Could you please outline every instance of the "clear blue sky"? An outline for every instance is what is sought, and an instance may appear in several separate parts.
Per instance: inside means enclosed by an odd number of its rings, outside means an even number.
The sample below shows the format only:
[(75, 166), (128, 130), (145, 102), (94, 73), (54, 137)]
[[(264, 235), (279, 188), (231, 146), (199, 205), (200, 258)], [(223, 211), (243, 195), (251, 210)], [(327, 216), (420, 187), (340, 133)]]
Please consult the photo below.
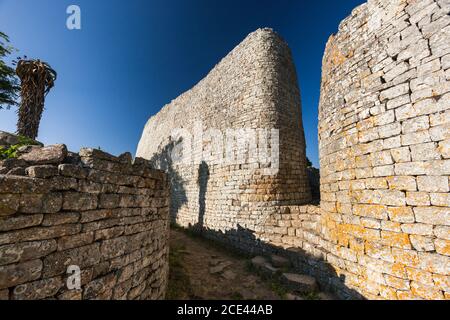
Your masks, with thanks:
[[(193, 86), (206, 75), (211, 68), (251, 32), (261, 27), (270, 27), (282, 35), (292, 49), (299, 78), (303, 104), (303, 120), (306, 133), (308, 157), (318, 166), (317, 120), (322, 58), (325, 44), (330, 34), (336, 32), (340, 21), (350, 14), (352, 9), (365, 1), (361, 0), (318, 0), (314, 1), (300, 0), (257, 0), (253, 1), (237, 0), (113, 0), (0, 0), (0, 30), (9, 35), (13, 45), (20, 50), (19, 54), (47, 61), (57, 70), (59, 77), (54, 88), (48, 96), (38, 139), (46, 144), (66, 143), (71, 150), (76, 151), (82, 146), (100, 147), (110, 153), (117, 154), (127, 151), (134, 153), (143, 128), (148, 118), (159, 111), (162, 106)], [(80, 5), (82, 12), (82, 30), (69, 31), (66, 27), (66, 7), (71, 4)], [(15, 110), (0, 110), (0, 130), (15, 131)]]

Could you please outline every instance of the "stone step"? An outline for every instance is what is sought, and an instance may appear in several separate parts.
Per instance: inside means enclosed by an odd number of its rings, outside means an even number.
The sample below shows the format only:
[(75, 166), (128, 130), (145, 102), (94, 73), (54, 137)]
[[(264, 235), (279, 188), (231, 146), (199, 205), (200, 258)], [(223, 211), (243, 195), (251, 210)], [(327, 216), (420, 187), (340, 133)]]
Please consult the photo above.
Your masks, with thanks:
[(224, 261), (212, 267), (210, 267), (209, 272), (210, 270), (210, 274), (222, 273), (225, 269), (233, 264), (233, 263), (228, 261)]
[(310, 276), (293, 273), (282, 273), (282, 279), (288, 288), (293, 291), (298, 293), (305, 294), (318, 291), (318, 287), (316, 279)]
[(284, 257), (277, 255), (271, 255), (270, 258), (272, 265), (277, 268), (288, 268), (292, 265), (291, 264), (290, 260)]
[(259, 256), (255, 256), (251, 261), (252, 265), (257, 269), (265, 274), (269, 275), (273, 275), (277, 273), (279, 269), (274, 267), (265, 257)]

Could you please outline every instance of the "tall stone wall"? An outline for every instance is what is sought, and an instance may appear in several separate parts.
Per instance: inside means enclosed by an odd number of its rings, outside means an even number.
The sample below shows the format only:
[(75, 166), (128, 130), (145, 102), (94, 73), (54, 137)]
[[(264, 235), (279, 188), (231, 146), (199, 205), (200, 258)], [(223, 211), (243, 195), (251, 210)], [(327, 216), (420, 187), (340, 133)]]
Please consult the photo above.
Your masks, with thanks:
[[(145, 127), (137, 152), (138, 156), (151, 160), (157, 166), (169, 172), (171, 187), (171, 209), (172, 219), (182, 226), (196, 226), (216, 232), (227, 233), (227, 238), (239, 247), (250, 249), (253, 243), (243, 234), (226, 232), (241, 228), (255, 230), (262, 220), (279, 205), (306, 204), (311, 198), (306, 171), (305, 141), (302, 127), (300, 97), (295, 70), (289, 48), (283, 40), (270, 29), (260, 29), (250, 35), (234, 49), (197, 85), (174, 100), (149, 120)], [(237, 157), (238, 151), (247, 148), (239, 133), (230, 149), (226, 149), (229, 130), (256, 130), (258, 147), (262, 147), (260, 130), (278, 129), (279, 156), (270, 163), (263, 163), (247, 157), (245, 161), (231, 164), (224, 161), (217, 161), (210, 149), (219, 145), (225, 147), (217, 152), (223, 154), (230, 152)], [(172, 162), (171, 154), (178, 142), (169, 138), (175, 129), (183, 128), (193, 135), (192, 141), (182, 141), (192, 147), (193, 162), (189, 163)], [(276, 151), (276, 135), (269, 134), (268, 154)], [(225, 137), (220, 142), (210, 138), (207, 130), (214, 130)], [(203, 127), (203, 139), (194, 136), (199, 122)], [(279, 170), (267, 173), (267, 169), (274, 168), (275, 161), (279, 161)], [(206, 158), (210, 154), (214, 156)]]
[(351, 15), (340, 24), (338, 33), (329, 38), (323, 62), (319, 124), (321, 180), (322, 235), (336, 245), (338, 259), (333, 263), (348, 279), (348, 286), (356, 288), (366, 296), (399, 299), (419, 298), (430, 299), (450, 299), (450, 195), (449, 191), (450, 151), (450, 2), (446, 0), (371, 0), (353, 11)]
[[(196, 225), (209, 231), (208, 235), (251, 253), (277, 252), (289, 256), (296, 268), (317, 278), (323, 289), (332, 290), (343, 298), (398, 299), (450, 299), (450, 211), (449, 186), (450, 164), (449, 154), (450, 88), (450, 5), (448, 0), (395, 1), (372, 0), (354, 10), (340, 25), (338, 33), (330, 37), (324, 54), (319, 112), (319, 133), (321, 206), (306, 204), (310, 197), (305, 172), (304, 142), (298, 90), (292, 63), (287, 45), (269, 30), (260, 30), (252, 34), (234, 50), (198, 85), (172, 102), (148, 122), (138, 149), (138, 155), (151, 159), (169, 172), (172, 188), (172, 218), (183, 226)], [(269, 126), (280, 129), (280, 171), (276, 177), (262, 177), (246, 167), (209, 166), (204, 164), (195, 167), (171, 165), (168, 151), (176, 142), (167, 140), (172, 128), (191, 128), (195, 119), (201, 119), (209, 127), (225, 128)]]
[[(168, 273), (168, 242), (169, 228), (168, 189), (166, 175), (158, 170), (150, 169), (148, 161), (137, 158), (132, 165), (130, 153), (115, 157), (96, 149), (82, 149), (79, 154), (68, 153), (64, 145), (20, 148), (20, 158), (0, 161), (0, 300), (17, 299), (55, 299), (68, 300), (91, 299), (162, 299), (165, 295)], [(78, 266), (81, 273), (80, 289), (69, 287), (68, 283), (76, 286), (76, 269), (68, 269), (69, 266)]]

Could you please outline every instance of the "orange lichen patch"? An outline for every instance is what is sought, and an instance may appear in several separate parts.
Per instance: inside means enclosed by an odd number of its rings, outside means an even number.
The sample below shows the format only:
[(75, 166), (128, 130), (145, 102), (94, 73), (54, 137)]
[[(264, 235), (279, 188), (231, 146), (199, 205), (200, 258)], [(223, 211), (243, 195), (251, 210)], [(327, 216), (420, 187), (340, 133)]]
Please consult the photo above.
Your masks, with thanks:
[(370, 241), (379, 241), (380, 239), (380, 231), (378, 230), (366, 228), (365, 230), (364, 228), (364, 233), (362, 238), (365, 240)]
[(390, 258), (390, 261), (392, 261), (392, 257), (391, 248), (387, 246), (382, 246), (376, 243), (377, 242), (366, 241), (365, 246), (365, 251), (369, 256), (385, 260)]
[(406, 249), (411, 249), (411, 244), (408, 235), (403, 233), (398, 233), (387, 231), (381, 231), (381, 237), (382, 243), (389, 246), (401, 248)]
[(446, 275), (444, 275), (434, 274), (433, 276), (434, 284), (436, 287), (444, 291), (450, 292), (450, 276)]
[(406, 267), (407, 274), (408, 278), (417, 282), (422, 283), (426, 285), (433, 285), (433, 278), (431, 273), (421, 270), (409, 267)]
[(399, 300), (423, 300), (417, 296), (416, 296), (410, 291), (399, 291), (401, 290), (397, 291), (397, 296)]
[(365, 244), (363, 239), (359, 238), (351, 237), (349, 241), (350, 248), (358, 254), (363, 254), (365, 249)]
[(436, 252), (443, 255), (450, 256), (450, 242), (449, 240), (441, 239), (436, 239), (435, 242), (435, 246)]
[(375, 117), (371, 117), (364, 120), (358, 122), (356, 126), (358, 130), (359, 131), (363, 131), (371, 128), (375, 126)]
[(329, 58), (333, 66), (338, 66), (344, 63), (347, 59), (346, 55), (343, 54), (340, 50), (337, 45), (332, 45), (332, 46), (329, 53)]
[(339, 246), (340, 245), (346, 247), (348, 247), (349, 243), (349, 239), (350, 239), (348, 235), (344, 233), (338, 233), (337, 238)]
[(443, 299), (444, 297), (442, 291), (438, 290), (434, 287), (426, 286), (417, 282), (412, 281), (411, 286), (411, 290), (412, 294), (428, 300), (436, 300)]
[(396, 277), (389, 275), (385, 275), (386, 284), (396, 289), (403, 290), (408, 290), (410, 289), (409, 280), (407, 280)]
[(322, 84), (325, 85), (328, 83), (330, 75), (333, 68), (340, 65), (350, 58), (354, 56), (354, 50), (350, 50), (346, 53), (342, 52), (337, 45), (338, 41), (335, 41), (335, 36), (331, 35), (328, 40), (326, 46), (325, 53), (323, 61), (322, 70)]
[(368, 229), (367, 229), (360, 225), (346, 224), (341, 224), (338, 228), (338, 233), (341, 234), (345, 234), (350, 235), (354, 237), (363, 239), (364, 240), (373, 241), (378, 240), (380, 239), (379, 232), (378, 230)]
[(388, 300), (395, 300), (399, 299), (397, 297), (396, 290), (390, 287), (384, 286), (380, 286), (380, 289), (379, 287), (381, 297)]
[(405, 265), (401, 263), (395, 263), (391, 265), (388, 268), (389, 273), (399, 277), (406, 277), (406, 272)]
[(410, 250), (404, 250), (396, 248), (392, 248), (392, 253), (394, 257), (395, 262), (404, 264), (405, 265), (412, 267), (419, 265), (420, 261), (416, 251)]
[(382, 205), (365, 205), (355, 204), (353, 208), (353, 212), (355, 215), (373, 218), (380, 219), (387, 219), (387, 207)]
[(364, 232), (365, 231), (364, 227), (360, 226), (361, 225), (345, 224), (340, 224), (338, 227), (338, 232), (347, 234), (352, 235), (359, 238), (363, 238)]

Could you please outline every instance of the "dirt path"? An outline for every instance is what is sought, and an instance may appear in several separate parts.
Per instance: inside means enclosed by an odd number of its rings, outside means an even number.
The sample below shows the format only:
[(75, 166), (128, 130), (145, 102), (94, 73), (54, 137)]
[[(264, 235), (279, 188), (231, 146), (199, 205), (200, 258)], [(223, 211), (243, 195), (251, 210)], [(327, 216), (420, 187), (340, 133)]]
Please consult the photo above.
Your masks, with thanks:
[(169, 286), (168, 299), (263, 299), (279, 299), (284, 296), (284, 290), (271, 281), (264, 281), (249, 268), (247, 259), (226, 250), (205, 239), (193, 237), (175, 229), (171, 231), (171, 247), (170, 264), (171, 268)]

